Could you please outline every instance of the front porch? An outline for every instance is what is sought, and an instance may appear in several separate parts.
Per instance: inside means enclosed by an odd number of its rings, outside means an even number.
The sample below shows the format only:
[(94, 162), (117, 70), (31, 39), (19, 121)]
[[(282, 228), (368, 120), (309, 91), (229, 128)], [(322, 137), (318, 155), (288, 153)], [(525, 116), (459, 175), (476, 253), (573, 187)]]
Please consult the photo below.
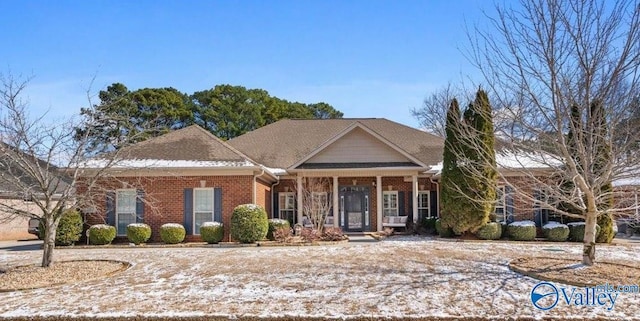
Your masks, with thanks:
[[(349, 174), (340, 176), (336, 175), (323, 175), (306, 173), (284, 178), (273, 188), (273, 201), (272, 218), (288, 219), (292, 225), (299, 223), (310, 228), (312, 219), (324, 218), (325, 225), (339, 228), (347, 233), (353, 233), (381, 231), (386, 227), (410, 226), (419, 223), (421, 219), (428, 217), (438, 217), (439, 211), (438, 185), (425, 175), (405, 175), (406, 173), (370, 176)], [(310, 182), (322, 182), (319, 184), (310, 184)]]

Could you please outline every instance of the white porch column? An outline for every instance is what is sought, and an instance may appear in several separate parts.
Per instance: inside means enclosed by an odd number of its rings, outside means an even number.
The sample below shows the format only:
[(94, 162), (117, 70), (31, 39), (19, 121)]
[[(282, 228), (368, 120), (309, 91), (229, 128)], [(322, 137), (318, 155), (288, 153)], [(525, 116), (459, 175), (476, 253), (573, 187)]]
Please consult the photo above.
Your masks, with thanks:
[(412, 201), (413, 207), (412, 205), (413, 218), (413, 222), (417, 224), (418, 218), (418, 199), (417, 201), (419, 187), (418, 186), (418, 179), (417, 175), (413, 175), (412, 178), (412, 194), (411, 194), (413, 199)]
[(335, 227), (339, 227), (339, 192), (338, 177), (334, 175), (333, 180), (333, 192), (332, 190), (333, 195), (332, 199), (333, 205), (332, 204), (333, 210), (333, 226)]
[(383, 210), (382, 206), (383, 202), (382, 197), (383, 197), (382, 188), (382, 180), (381, 176), (376, 176), (376, 194), (377, 226), (377, 231), (382, 231)]
[(302, 178), (299, 174), (297, 177), (297, 210), (297, 223), (302, 224), (303, 224), (303, 194), (303, 189)]

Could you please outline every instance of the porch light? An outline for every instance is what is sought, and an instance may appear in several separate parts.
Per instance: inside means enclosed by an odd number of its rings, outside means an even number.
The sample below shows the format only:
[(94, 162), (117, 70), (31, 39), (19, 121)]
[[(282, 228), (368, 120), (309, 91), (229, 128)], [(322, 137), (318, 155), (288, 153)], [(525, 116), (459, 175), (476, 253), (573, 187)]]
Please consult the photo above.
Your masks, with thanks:
[(354, 186), (357, 185), (357, 179), (353, 179), (352, 182)]
[(392, 191), (393, 189), (393, 185), (388, 185), (388, 191)]

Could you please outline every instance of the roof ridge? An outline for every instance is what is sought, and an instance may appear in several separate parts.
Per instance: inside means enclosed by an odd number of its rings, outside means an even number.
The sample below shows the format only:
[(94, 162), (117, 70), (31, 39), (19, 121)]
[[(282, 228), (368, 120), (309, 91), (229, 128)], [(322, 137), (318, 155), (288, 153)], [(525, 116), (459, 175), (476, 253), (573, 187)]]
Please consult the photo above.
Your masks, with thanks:
[(260, 164), (249, 157), (232, 146), (215, 135), (209, 131), (200, 126), (196, 124), (192, 125), (184, 128), (192, 127), (194, 126), (198, 129), (202, 131), (207, 135), (208, 135), (213, 138), (213, 139), (239, 156), (240, 156), (253, 163), (256, 165), (260, 165)]

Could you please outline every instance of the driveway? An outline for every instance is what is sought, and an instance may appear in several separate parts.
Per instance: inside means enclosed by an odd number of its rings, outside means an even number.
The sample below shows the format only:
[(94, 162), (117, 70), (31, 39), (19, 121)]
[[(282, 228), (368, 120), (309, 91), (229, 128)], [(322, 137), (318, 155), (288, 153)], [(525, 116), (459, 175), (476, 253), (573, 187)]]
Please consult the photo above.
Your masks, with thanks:
[(0, 241), (0, 252), (9, 251), (7, 252), (16, 251), (32, 251), (41, 249), (43, 241), (39, 240), (27, 240), (23, 241)]
[[(639, 320), (640, 294), (621, 293), (612, 310), (599, 306), (571, 306), (563, 303), (548, 311), (540, 311), (531, 304), (531, 291), (538, 281), (510, 271), (507, 264), (513, 258), (524, 256), (544, 256), (580, 259), (582, 246), (574, 243), (462, 242), (436, 240), (414, 237), (401, 237), (370, 244), (292, 247), (210, 248), (59, 249), (56, 253), (56, 260), (95, 259), (112, 259), (129, 261), (134, 264), (129, 270), (105, 279), (35, 290), (0, 293), (0, 317), (57, 316), (212, 316), (235, 317), (246, 316), (269, 317), (279, 316), (343, 318), (356, 317), (469, 317), (502, 318), (516, 316), (539, 318), (548, 317), (603, 318)], [(615, 246), (598, 246), (597, 253), (599, 259), (639, 266), (640, 246), (622, 244)], [(41, 251), (0, 250), (0, 265), (39, 263)]]

